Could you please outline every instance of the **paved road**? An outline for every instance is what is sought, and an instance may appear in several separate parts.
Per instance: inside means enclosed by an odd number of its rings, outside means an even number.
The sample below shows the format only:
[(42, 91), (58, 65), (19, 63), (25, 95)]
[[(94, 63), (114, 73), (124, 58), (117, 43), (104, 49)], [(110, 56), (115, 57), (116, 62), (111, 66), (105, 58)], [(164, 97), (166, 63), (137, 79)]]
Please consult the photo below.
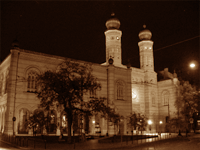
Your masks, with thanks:
[(154, 142), (148, 143), (142, 145), (134, 146), (123, 147), (116, 149), (115, 147), (115, 150), (128, 150), (132, 149), (137, 150), (200, 150), (200, 136), (198, 135), (199, 136), (189, 137), (190, 138), (182, 137), (178, 137), (176, 138), (163, 140)]
[(5, 142), (0, 141), (0, 150), (19, 150), (19, 148), (12, 147), (10, 144), (6, 144)]

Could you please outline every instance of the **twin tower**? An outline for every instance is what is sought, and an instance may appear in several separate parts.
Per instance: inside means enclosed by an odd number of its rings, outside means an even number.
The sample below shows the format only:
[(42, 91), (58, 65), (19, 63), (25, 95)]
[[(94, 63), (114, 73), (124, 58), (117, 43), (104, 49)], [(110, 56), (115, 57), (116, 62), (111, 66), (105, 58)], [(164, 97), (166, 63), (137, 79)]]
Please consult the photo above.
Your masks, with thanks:
[[(113, 60), (113, 65), (115, 66), (122, 67), (122, 55), (121, 42), (122, 32), (123, 31), (119, 30), (120, 26), (120, 21), (116, 18), (115, 17), (113, 13), (111, 16), (111, 17), (106, 23), (107, 30), (105, 31), (106, 47), (106, 64), (109, 64), (109, 59), (112, 58)], [(140, 55), (140, 68), (146, 71), (150, 71), (150, 72), (154, 71), (154, 67), (153, 50), (153, 41), (151, 41), (152, 33), (147, 29), (145, 29), (146, 27), (144, 24), (143, 28), (144, 26), (144, 30), (139, 33), (139, 39), (142, 40), (138, 43)]]

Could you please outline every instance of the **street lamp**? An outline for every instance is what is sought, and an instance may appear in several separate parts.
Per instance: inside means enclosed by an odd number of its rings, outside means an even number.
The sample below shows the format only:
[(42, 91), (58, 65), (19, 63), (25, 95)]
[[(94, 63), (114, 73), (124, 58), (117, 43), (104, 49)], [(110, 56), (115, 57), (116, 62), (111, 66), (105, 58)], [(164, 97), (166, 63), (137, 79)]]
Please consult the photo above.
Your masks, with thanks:
[(197, 66), (193, 63), (191, 63), (190, 66), (191, 68), (195, 68), (193, 67)]
[[(163, 122), (161, 121), (159, 122), (160, 126), (160, 128)], [(161, 135), (162, 128), (160, 129), (160, 133)]]
[(151, 131), (151, 127), (152, 121), (150, 120), (148, 120), (149, 127), (149, 131)]

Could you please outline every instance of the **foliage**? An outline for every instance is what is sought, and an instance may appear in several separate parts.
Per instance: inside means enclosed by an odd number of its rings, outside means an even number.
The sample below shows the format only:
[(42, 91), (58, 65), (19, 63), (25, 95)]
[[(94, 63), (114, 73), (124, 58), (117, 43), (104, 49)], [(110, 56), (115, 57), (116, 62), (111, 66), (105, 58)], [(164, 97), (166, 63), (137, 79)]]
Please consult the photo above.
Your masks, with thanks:
[(85, 108), (88, 108), (85, 110), (89, 112), (87, 113), (91, 113), (91, 115), (99, 112), (101, 113), (101, 116), (108, 119), (108, 118), (115, 124), (119, 121), (122, 116), (120, 116), (120, 115), (116, 113), (115, 109), (107, 106), (105, 104), (106, 99), (104, 98), (94, 98), (89, 101), (90, 102), (85, 103)]
[(140, 131), (146, 130), (145, 129), (147, 125), (147, 118), (143, 115), (139, 114), (141, 113), (136, 113), (134, 112), (129, 116), (128, 117), (128, 126), (132, 129), (136, 130), (137, 129)]
[(167, 124), (166, 128), (167, 128), (169, 132), (177, 132), (178, 130), (182, 131), (186, 131), (184, 130), (188, 129), (188, 124), (184, 119), (183, 117), (173, 117), (175, 118), (171, 118), (169, 123)]
[(96, 78), (92, 75), (92, 70), (91, 65), (88, 64), (75, 62), (70, 60), (66, 60), (61, 64), (56, 72), (52, 71), (48, 71), (38, 76), (37, 87), (38, 87), (37, 92), (37, 96), (40, 100), (40, 106), (45, 109), (48, 110), (55, 105), (59, 105), (65, 111), (67, 115), (68, 129), (68, 141), (71, 142), (71, 127), (73, 120), (73, 116), (78, 113), (80, 114), (85, 113), (91, 115), (95, 113), (100, 112), (105, 115), (105, 114), (109, 114), (111, 117), (114, 113), (113, 110), (105, 105), (105, 98), (98, 99), (93, 97), (92, 99), (87, 101), (83, 100), (83, 95), (90, 93), (88, 92), (93, 92), (102, 87), (98, 82)]
[(179, 94), (177, 100), (175, 101), (175, 105), (178, 110), (180, 110), (177, 112), (181, 114), (178, 115), (182, 115), (186, 120), (187, 122), (193, 115), (193, 113), (197, 111), (198, 103), (198, 92), (195, 87), (192, 87), (191, 84), (190, 85), (188, 81), (186, 81), (182, 83), (179, 87)]
[(178, 111), (177, 112), (177, 116), (179, 117), (172, 118), (171, 117), (169, 126), (170, 128), (173, 126), (179, 129), (180, 130), (188, 129), (189, 125), (190, 124), (189, 119), (193, 117), (193, 114), (197, 111), (199, 98), (199, 93), (196, 89), (196, 88), (191, 85), (188, 81), (182, 81), (178, 88), (179, 89), (177, 98), (175, 102), (175, 107), (176, 107)]
[(33, 115), (30, 116), (28, 120), (28, 124), (29, 128), (32, 128), (33, 130), (33, 134), (37, 132), (37, 130), (41, 130), (41, 133), (43, 133), (43, 126), (49, 124), (47, 123), (48, 121), (47, 117), (45, 117), (43, 111), (36, 110)]

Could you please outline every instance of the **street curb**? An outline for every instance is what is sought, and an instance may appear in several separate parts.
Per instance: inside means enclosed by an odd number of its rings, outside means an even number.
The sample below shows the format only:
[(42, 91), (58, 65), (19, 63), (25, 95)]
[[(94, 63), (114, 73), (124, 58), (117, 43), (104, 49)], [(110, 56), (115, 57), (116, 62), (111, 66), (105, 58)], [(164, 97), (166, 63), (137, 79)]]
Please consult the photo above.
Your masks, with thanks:
[(15, 144), (13, 144), (9, 142), (4, 141), (0, 139), (0, 141), (9, 145), (13, 147), (26, 150), (30, 150), (30, 148), (22, 147), (18, 146)]

